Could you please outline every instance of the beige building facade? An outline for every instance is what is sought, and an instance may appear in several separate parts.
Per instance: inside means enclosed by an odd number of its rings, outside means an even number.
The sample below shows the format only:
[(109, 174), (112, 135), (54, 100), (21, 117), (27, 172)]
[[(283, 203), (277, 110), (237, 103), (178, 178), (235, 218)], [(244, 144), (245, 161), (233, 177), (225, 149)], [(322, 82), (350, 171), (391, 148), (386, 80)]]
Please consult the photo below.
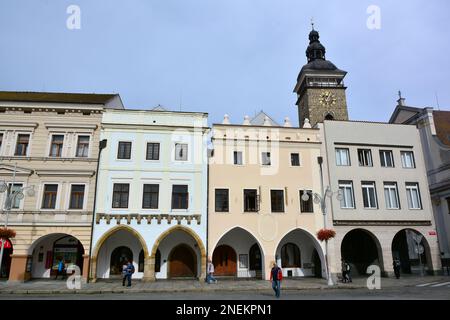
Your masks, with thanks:
[(209, 164), (208, 254), (214, 263), (216, 276), (246, 278), (256, 278), (269, 279), (272, 260), (282, 266), (285, 277), (322, 276), (326, 274), (324, 259), (324, 247), (316, 238), (316, 232), (323, 227), (323, 220), (319, 206), (311, 201), (302, 203), (300, 196), (304, 192), (319, 191), (320, 187), (319, 167), (317, 159), (321, 152), (320, 133), (318, 129), (304, 128), (292, 128), (288, 118), (282, 127), (262, 112), (251, 121), (247, 116), (242, 125), (229, 124), (227, 115), (223, 124), (214, 124), (212, 130), (212, 149)]
[[(63, 260), (66, 268), (78, 266), (83, 277), (87, 277), (88, 271), (91, 233), (101, 119), (104, 107), (123, 108), (119, 95), (0, 92), (0, 180), (8, 185), (12, 191), (27, 190), (23, 199), (15, 199), (8, 213), (3, 210), (0, 219), (2, 227), (8, 214), (8, 227), (16, 232), (16, 237), (7, 240), (10, 248), (4, 252), (2, 267), (2, 276), (12, 281), (23, 281), (32, 278), (48, 278), (55, 275), (59, 261)], [(6, 192), (0, 194), (2, 208), (5, 208)]]

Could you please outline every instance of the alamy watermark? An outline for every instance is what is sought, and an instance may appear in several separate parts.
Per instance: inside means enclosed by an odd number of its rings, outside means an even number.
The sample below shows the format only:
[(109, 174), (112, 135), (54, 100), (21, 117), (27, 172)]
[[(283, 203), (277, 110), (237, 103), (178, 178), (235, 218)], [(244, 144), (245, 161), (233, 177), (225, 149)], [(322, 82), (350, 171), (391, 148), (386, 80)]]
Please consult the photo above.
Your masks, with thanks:
[(381, 289), (381, 270), (379, 266), (377, 265), (370, 265), (367, 269), (366, 273), (370, 275), (367, 280), (366, 284), (368, 289), (371, 290), (377, 289), (377, 290)]
[(66, 285), (69, 290), (77, 290), (81, 289), (82, 281), (81, 273), (80, 268), (76, 265), (72, 265), (67, 268), (67, 274), (70, 274), (66, 282)]
[(368, 29), (373, 30), (377, 30), (381, 29), (381, 9), (379, 6), (375, 5), (370, 5), (367, 9), (366, 11), (369, 16), (367, 19), (366, 24)]
[(65, 12), (69, 15), (66, 21), (66, 27), (70, 30), (77, 30), (81, 29), (81, 10), (79, 6), (77, 5), (71, 4), (73, 5), (68, 6)]

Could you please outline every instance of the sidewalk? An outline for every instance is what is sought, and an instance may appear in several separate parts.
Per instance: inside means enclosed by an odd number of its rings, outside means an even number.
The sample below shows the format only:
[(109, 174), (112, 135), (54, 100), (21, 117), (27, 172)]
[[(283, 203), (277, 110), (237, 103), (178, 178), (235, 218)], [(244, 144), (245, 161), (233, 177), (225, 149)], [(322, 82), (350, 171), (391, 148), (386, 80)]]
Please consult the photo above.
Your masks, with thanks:
[[(220, 281), (216, 284), (207, 284), (203, 281), (189, 280), (160, 280), (153, 282), (143, 282), (135, 279), (131, 288), (123, 287), (120, 280), (101, 280), (95, 283), (82, 284), (81, 290), (71, 290), (67, 288), (65, 280), (34, 280), (25, 283), (9, 284), (5, 281), (0, 282), (0, 296), (6, 294), (72, 294), (77, 293), (90, 294), (113, 293), (123, 293), (128, 292), (137, 293), (160, 292), (200, 292), (235, 291), (264, 291), (271, 290), (271, 285), (269, 281), (259, 280), (224, 280)], [(353, 289), (367, 288), (366, 283), (366, 278), (356, 278), (353, 282), (348, 284), (340, 283), (332, 287), (327, 286), (326, 280), (313, 278), (304, 278), (300, 279), (287, 279), (282, 282), (282, 290), (297, 290), (320, 289), (326, 290)], [(441, 276), (427, 276), (423, 277), (413, 276), (405, 276), (397, 280), (394, 278), (381, 278), (381, 288), (403, 287), (414, 286), (429, 282), (449, 281), (449, 277)]]

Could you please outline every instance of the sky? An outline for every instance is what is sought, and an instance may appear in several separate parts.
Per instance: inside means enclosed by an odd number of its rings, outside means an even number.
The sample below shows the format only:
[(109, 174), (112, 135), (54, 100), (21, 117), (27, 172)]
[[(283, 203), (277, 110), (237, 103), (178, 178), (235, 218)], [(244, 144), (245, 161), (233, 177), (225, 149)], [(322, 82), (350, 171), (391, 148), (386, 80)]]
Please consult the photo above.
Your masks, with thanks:
[[(399, 89), (409, 106), (428, 107), (450, 110), (450, 0), (408, 0), (403, 1), (381, 0), (325, 0), (321, 1), (281, 0), (72, 0), (0, 0), (0, 90), (13, 91), (79, 92), (90, 93), (119, 93), (127, 109), (151, 109), (159, 104), (171, 110), (209, 112), (209, 124), (221, 122), (225, 113), (229, 114), (232, 123), (242, 123), (244, 116), (263, 110), (281, 124), (287, 115), (298, 126), (296, 96), (293, 91), (299, 71), (306, 62), (305, 52), (313, 19), (322, 44), (326, 47), (326, 58), (348, 73), (345, 79), (349, 117), (354, 120), (387, 121), (395, 108)], [(79, 20), (67, 9), (74, 4), (80, 9)], [(379, 20), (373, 20), (374, 16), (373, 5), (379, 9)], [(368, 27), (367, 21), (375, 23), (376, 28)]]

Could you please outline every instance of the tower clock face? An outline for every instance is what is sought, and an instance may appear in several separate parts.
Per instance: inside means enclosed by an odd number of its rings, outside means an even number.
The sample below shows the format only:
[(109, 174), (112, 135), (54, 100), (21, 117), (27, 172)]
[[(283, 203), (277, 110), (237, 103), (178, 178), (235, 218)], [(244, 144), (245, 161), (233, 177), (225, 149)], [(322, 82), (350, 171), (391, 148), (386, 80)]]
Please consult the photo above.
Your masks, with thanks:
[(336, 97), (332, 92), (325, 90), (323, 90), (320, 95), (319, 99), (319, 103), (324, 106), (331, 106), (335, 105), (337, 101)]

